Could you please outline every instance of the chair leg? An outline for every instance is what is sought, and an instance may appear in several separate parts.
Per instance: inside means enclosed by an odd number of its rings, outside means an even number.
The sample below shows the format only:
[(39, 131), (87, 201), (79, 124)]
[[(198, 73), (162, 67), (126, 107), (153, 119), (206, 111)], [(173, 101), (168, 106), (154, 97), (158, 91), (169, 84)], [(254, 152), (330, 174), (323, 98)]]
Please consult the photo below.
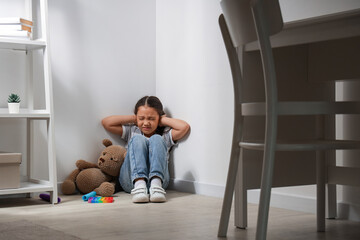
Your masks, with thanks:
[(324, 232), (325, 230), (325, 197), (326, 193), (325, 186), (325, 155), (324, 151), (317, 151), (316, 154), (316, 171), (317, 193), (317, 231), (320, 232)]
[(269, 210), (270, 201), (271, 195), (271, 191), (273, 174), (275, 151), (274, 147), (270, 147), (264, 150), (264, 155), (263, 166), (261, 182), (261, 186), (260, 199), (258, 213), (257, 225), (256, 234), (256, 240), (265, 240), (267, 235), (267, 229)]
[(337, 202), (336, 189), (336, 185), (334, 184), (328, 184), (327, 187), (327, 199), (326, 201), (328, 205), (327, 208), (327, 214), (326, 218), (331, 219), (335, 219), (337, 216)]
[[(325, 152), (325, 175), (326, 193), (325, 197), (326, 214), (325, 218), (331, 219), (335, 219), (337, 216), (337, 193), (336, 184), (327, 184), (328, 180), (328, 168), (331, 166), (336, 166), (336, 151), (334, 150), (329, 150)], [(329, 129), (335, 129), (335, 120), (333, 116), (328, 116), (325, 118), (324, 137), (326, 139), (335, 138), (335, 133), (332, 131), (327, 130)]]
[[(316, 151), (316, 184), (317, 192), (316, 196), (317, 222), (317, 232), (321, 232), (325, 231), (325, 220), (326, 198), (326, 176), (325, 172), (326, 164), (326, 156), (330, 157), (329, 152), (327, 153), (324, 151)], [(327, 120), (324, 116), (318, 115), (316, 118), (316, 136), (321, 139), (326, 137), (326, 130)]]
[(240, 154), (238, 170), (237, 178), (235, 188), (235, 219), (235, 226), (242, 229), (246, 229), (247, 227), (247, 189), (245, 185), (243, 159), (243, 151), (244, 150), (240, 149)]
[(238, 168), (240, 150), (239, 143), (242, 138), (242, 130), (243, 118), (241, 115), (241, 106), (240, 102), (241, 96), (241, 89), (240, 85), (241, 75), (240, 66), (237, 53), (236, 48), (232, 45), (230, 35), (227, 28), (223, 15), (221, 15), (219, 19), (220, 28), (222, 33), (229, 59), (231, 69), (233, 77), (234, 91), (234, 118), (235, 116), (234, 123), (233, 136), (231, 153), (227, 179), (224, 196), (222, 209), (219, 227), (218, 232), (218, 237), (225, 237), (227, 233), (228, 226), (234, 190)]
[[(327, 209), (326, 218), (331, 219), (335, 219), (337, 216), (337, 193), (336, 184), (326, 184), (327, 185), (326, 201), (327, 205)], [(326, 183), (327, 183), (327, 170), (329, 166), (336, 166), (336, 152), (334, 151), (328, 151), (325, 153), (326, 158), (325, 175)]]
[(247, 189), (244, 187), (246, 186), (240, 186), (236, 192), (235, 190), (236, 197), (234, 198), (238, 201), (235, 202), (235, 223), (236, 227), (243, 229), (246, 229), (248, 225), (247, 218)]
[(236, 179), (238, 169), (239, 157), (239, 147), (237, 142), (237, 145), (234, 139), (233, 141), (231, 155), (228, 171), (227, 179), (224, 196), (221, 214), (218, 232), (218, 236), (221, 237), (225, 237), (227, 233), (228, 226), (231, 209), (234, 190)]

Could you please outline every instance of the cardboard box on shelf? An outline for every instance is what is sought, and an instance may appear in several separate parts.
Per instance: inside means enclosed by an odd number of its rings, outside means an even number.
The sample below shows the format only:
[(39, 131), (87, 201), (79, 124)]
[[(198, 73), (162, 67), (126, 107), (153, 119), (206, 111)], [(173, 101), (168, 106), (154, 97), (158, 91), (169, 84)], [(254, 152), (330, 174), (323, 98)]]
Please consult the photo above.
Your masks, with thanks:
[(20, 165), (22, 160), (22, 156), (21, 153), (17, 153), (3, 152), (0, 151), (0, 189), (17, 188), (21, 187), (20, 186)]

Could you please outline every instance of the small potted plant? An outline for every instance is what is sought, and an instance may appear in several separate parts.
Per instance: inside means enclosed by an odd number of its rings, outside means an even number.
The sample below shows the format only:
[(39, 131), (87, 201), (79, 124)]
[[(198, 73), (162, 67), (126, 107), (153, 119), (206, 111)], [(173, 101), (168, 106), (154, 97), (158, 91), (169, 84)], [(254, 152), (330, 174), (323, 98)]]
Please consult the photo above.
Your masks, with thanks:
[(9, 95), (8, 99), (8, 103), (9, 113), (19, 113), (20, 103), (21, 99), (20, 98), (17, 94), (13, 94), (13, 93)]

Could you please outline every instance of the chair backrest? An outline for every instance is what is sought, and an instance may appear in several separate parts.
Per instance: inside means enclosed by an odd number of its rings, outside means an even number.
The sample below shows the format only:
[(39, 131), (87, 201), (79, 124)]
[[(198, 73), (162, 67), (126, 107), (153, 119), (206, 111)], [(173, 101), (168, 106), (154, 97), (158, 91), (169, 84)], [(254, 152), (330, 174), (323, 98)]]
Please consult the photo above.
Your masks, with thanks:
[(275, 149), (277, 126), (277, 113), (278, 109), (277, 92), (277, 86), (275, 66), (271, 45), (269, 37), (282, 30), (283, 24), (281, 12), (278, 0), (222, 0), (221, 5), (224, 15), (234, 47), (241, 47), (247, 43), (258, 39), (260, 49), (265, 87), (266, 109), (266, 140), (265, 149)]
[[(252, 13), (251, 9), (251, 5), (259, 0), (222, 0), (220, 4), (225, 18), (226, 23), (229, 29), (230, 35), (234, 46), (238, 47), (247, 43), (253, 41), (257, 40), (257, 36)], [(278, 0), (263, 0), (264, 7), (262, 9), (264, 10), (263, 14), (268, 24), (269, 35), (272, 35), (282, 30), (283, 26), (283, 21), (281, 13), (280, 5)]]

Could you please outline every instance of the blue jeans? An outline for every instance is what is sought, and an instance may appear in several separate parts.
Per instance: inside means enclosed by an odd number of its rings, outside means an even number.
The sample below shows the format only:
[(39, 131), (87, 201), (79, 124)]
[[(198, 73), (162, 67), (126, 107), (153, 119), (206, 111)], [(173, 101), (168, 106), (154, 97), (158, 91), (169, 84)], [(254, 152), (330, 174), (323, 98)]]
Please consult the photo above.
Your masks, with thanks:
[(149, 138), (141, 135), (136, 135), (130, 139), (128, 146), (127, 153), (123, 164), (120, 170), (119, 180), (120, 184), (124, 191), (130, 193), (134, 186), (134, 181), (140, 178), (144, 178), (149, 187), (149, 182), (154, 176), (158, 177), (162, 180), (162, 184), (164, 189), (168, 186), (169, 182), (168, 158), (168, 154), (167, 147), (163, 139), (160, 135), (155, 134)]

